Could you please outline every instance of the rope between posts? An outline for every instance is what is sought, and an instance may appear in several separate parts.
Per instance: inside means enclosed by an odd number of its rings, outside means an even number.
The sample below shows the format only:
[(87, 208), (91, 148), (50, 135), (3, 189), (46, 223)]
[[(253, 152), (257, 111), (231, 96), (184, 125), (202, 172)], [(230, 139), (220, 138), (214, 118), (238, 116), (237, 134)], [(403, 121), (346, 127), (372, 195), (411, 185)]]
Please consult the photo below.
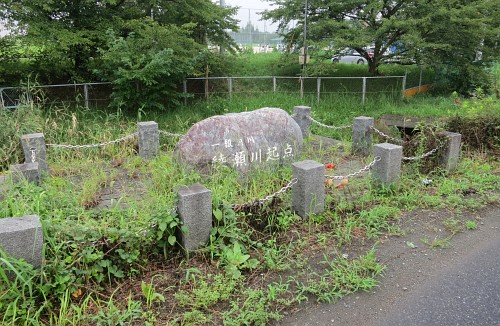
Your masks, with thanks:
[(378, 157), (375, 157), (373, 161), (366, 166), (359, 170), (359, 171), (349, 174), (345, 176), (335, 176), (325, 175), (325, 178), (335, 180), (349, 179), (351, 177), (355, 177), (371, 169), (377, 162), (381, 160), (381, 157), (377, 156)]
[(115, 140), (100, 143), (85, 145), (79, 145), (59, 144), (46, 144), (47, 147), (62, 148), (76, 149), (89, 148), (101, 147), (113, 144), (127, 140), (135, 137), (138, 135), (138, 131), (129, 135), (119, 138)]
[(167, 135), (165, 136), (177, 137), (181, 137), (184, 135), (180, 134), (172, 133), (166, 131), (160, 130), (158, 130), (160, 134)]
[(233, 204), (229, 206), (232, 209), (238, 211), (245, 208), (255, 207), (263, 204), (275, 198), (277, 198), (290, 189), (296, 184), (298, 180), (297, 178), (293, 178), (290, 182), (279, 190), (272, 194), (267, 196), (266, 197), (262, 199), (256, 200), (255, 201), (243, 204)]
[(406, 144), (410, 143), (410, 142), (395, 138), (388, 135), (379, 130), (372, 126), (369, 128), (379, 135), (384, 138), (390, 140), (399, 144)]
[(439, 147), (433, 149), (428, 152), (425, 153), (419, 156), (407, 157), (402, 157), (402, 160), (411, 161), (419, 160), (425, 158), (434, 154), (443, 146), (439, 146)]
[(324, 124), (316, 120), (310, 116), (307, 117), (307, 118), (318, 125), (326, 128), (339, 130), (342, 129), (347, 129), (352, 128), (352, 125), (344, 126), (332, 126)]

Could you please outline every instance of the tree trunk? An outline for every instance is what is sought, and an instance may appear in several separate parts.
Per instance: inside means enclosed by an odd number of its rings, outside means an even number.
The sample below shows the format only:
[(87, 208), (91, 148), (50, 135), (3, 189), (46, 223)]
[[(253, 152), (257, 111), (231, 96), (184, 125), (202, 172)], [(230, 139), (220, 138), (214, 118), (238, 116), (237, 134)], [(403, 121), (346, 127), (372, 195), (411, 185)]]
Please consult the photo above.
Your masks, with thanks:
[(369, 72), (375, 76), (377, 76), (379, 75), (378, 66), (378, 61), (375, 61), (374, 58), (370, 58), (370, 60), (368, 60), (369, 70)]

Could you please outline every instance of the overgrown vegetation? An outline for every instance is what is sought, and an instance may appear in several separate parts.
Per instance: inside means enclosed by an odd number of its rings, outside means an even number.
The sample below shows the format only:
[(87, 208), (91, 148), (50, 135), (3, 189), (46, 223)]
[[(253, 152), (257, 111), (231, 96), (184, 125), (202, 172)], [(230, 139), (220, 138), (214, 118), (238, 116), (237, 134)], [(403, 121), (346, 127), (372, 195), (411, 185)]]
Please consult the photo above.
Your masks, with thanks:
[[(48, 149), (51, 173), (40, 185), (5, 183), (0, 204), (0, 218), (37, 214), (41, 217), (45, 236), (44, 269), (35, 269), (2, 253), (0, 260), (0, 314), (5, 324), (119, 324), (133, 322), (148, 324), (262, 324), (281, 318), (282, 312), (308, 300), (331, 302), (348, 293), (373, 287), (383, 269), (376, 261), (376, 251), (354, 254), (357, 243), (374, 241), (385, 235), (399, 234), (398, 221), (403, 211), (419, 208), (444, 208), (455, 211), (474, 210), (498, 200), (499, 168), (495, 160), (474, 151), (465, 151), (456, 172), (447, 176), (434, 166), (424, 171), (421, 163), (404, 164), (402, 181), (393, 187), (381, 189), (373, 188), (367, 178), (352, 178), (343, 189), (327, 186), (326, 211), (303, 221), (291, 211), (289, 192), (259, 207), (232, 209), (227, 204), (252, 202), (278, 190), (291, 179), (291, 169), (287, 167), (274, 171), (262, 171), (245, 182), (229, 169), (222, 169), (211, 177), (201, 176), (174, 163), (170, 154), (176, 142), (174, 138), (166, 137), (160, 141), (164, 154), (148, 163), (138, 158), (133, 140), (97, 149)], [(327, 124), (338, 125), (348, 124), (358, 115), (378, 115), (393, 111), (431, 115), (455, 115), (459, 109), (453, 99), (416, 98), (392, 104), (374, 101), (364, 106), (355, 105), (359, 99), (340, 98), (335, 102), (315, 104), (315, 99), (301, 101), (292, 98), (276, 97), (249, 101), (222, 99), (199, 103), (196, 110), (176, 109), (169, 116), (153, 111), (138, 111), (136, 115), (113, 111), (24, 108), (3, 114), (6, 122), (4, 151), (20, 157), (18, 136), (22, 133), (44, 131), (48, 143), (86, 144), (111, 140), (135, 131), (137, 120), (156, 120), (164, 130), (183, 134), (193, 123), (215, 114), (244, 111), (264, 106), (281, 106), (289, 111), (298, 103), (314, 106), (313, 117)], [(214, 223), (208, 245), (188, 258), (181, 256), (177, 232), (181, 224), (175, 212), (175, 188), (199, 181), (212, 190)], [(349, 148), (323, 146), (313, 137), (307, 141), (302, 158), (339, 165), (349, 159)], [(434, 248), (445, 247), (452, 235), (478, 226), (445, 219), (443, 225), (450, 235), (443, 239), (422, 239)], [(422, 153), (434, 145), (435, 134), (423, 126), (410, 155)], [(349, 141), (349, 132), (333, 131), (315, 126), (312, 133)], [(116, 199), (104, 203), (103, 194), (116, 193)], [(421, 179), (432, 179), (432, 185), (422, 184)], [(22, 161), (10, 158), (9, 164)], [(21, 121), (34, 121), (25, 126)]]

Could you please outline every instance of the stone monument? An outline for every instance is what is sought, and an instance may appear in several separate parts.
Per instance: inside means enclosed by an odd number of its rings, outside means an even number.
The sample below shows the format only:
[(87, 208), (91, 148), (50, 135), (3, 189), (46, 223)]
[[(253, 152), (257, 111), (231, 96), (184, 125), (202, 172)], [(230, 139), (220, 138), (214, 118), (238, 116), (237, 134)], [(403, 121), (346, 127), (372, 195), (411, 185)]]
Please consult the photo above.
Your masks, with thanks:
[(254, 111), (214, 116), (199, 122), (192, 126), (185, 136), (181, 139), (174, 150), (175, 156), (180, 162), (203, 173), (207, 173), (212, 168), (218, 165), (225, 165), (233, 168), (241, 173), (245, 173), (254, 168), (292, 163), (299, 155), (303, 142), (302, 132), (299, 126), (287, 112), (278, 108), (263, 108)]

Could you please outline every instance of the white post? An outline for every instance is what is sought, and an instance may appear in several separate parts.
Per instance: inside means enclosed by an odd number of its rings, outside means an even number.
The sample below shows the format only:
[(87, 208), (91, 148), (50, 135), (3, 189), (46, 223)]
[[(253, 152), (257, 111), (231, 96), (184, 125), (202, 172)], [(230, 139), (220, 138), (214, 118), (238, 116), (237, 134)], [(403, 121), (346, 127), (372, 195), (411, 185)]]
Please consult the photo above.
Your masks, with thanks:
[(405, 95), (406, 83), (407, 73), (406, 71), (404, 77), (403, 75), (402, 88), (402, 97), (403, 99)]
[(302, 100), (304, 93), (304, 80), (301, 76), (300, 78), (300, 97)]
[(363, 77), (362, 90), (362, 104), (365, 104), (366, 96), (366, 77)]
[(183, 81), (183, 86), (184, 102), (186, 106), (187, 104), (187, 81), (185, 78)]
[(419, 84), (418, 93), (420, 93), (422, 84), (422, 71), (423, 69), (421, 65), (419, 80)]
[(274, 95), (276, 95), (277, 85), (277, 81), (275, 76), (273, 76), (273, 89)]
[(88, 89), (88, 85), (86, 82), (84, 85), (84, 94), (85, 104), (85, 108), (89, 108), (89, 98)]
[(232, 89), (233, 91), (232, 83), (233, 79), (230, 77), (228, 78), (229, 90), (229, 95), (231, 99), (232, 97)]
[(318, 77), (317, 80), (317, 101), (319, 104), (320, 100), (321, 84), (321, 77)]

